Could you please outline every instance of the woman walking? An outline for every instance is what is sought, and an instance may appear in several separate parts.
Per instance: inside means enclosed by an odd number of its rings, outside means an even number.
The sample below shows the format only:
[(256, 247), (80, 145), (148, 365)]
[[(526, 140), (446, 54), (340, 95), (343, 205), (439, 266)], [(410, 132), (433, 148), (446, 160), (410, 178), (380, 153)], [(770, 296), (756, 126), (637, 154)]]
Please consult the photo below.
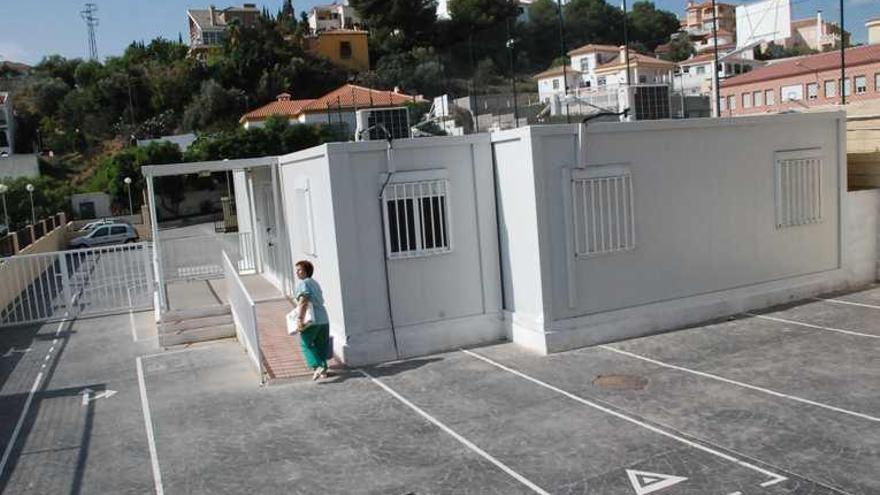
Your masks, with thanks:
[[(329, 357), (329, 322), (321, 289), (318, 283), (311, 278), (314, 270), (313, 263), (302, 259), (295, 264), (295, 273), (299, 281), (295, 289), (297, 328), (300, 335), (301, 348), (307, 364), (314, 371), (313, 380), (327, 376), (327, 361)], [(306, 319), (309, 307), (311, 306), (311, 321)]]

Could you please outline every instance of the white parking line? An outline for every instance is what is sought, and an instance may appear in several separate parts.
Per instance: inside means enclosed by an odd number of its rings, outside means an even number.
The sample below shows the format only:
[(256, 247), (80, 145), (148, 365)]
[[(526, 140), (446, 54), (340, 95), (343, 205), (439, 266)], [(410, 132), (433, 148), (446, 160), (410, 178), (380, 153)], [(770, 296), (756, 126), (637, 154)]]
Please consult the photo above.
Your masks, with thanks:
[(16, 442), (26, 416), (32, 403), (33, 397), (41, 383), (43, 377), (43, 373), (39, 372), (31, 388), (26, 400), (20, 416), (13, 431), (3, 455), (2, 459), (0, 459), (0, 478), (4, 474), (5, 468)]
[[(40, 371), (37, 375), (35, 380), (27, 396), (24, 406), (1, 459), (0, 460), (0, 477), (2, 477), (7, 463), (14, 447), (23, 424), (29, 410), (35, 394), (42, 382), (44, 372)], [(49, 349), (44, 357), (41, 369), (45, 369), (46, 363), (54, 350), (54, 345)], [(57, 337), (60, 333), (66, 321), (62, 320), (59, 324), (54, 334)]]
[(874, 338), (880, 338), (880, 335), (876, 335), (868, 334), (847, 330), (821, 326), (802, 322), (773, 317), (751, 313), (742, 313), (748, 316), (771, 321), (796, 325), (810, 328), (834, 332), (861, 337)]
[(873, 416), (845, 409), (783, 393), (716, 375), (666, 363), (630, 352), (603, 345), (600, 345), (599, 348), (654, 364), (659, 366), (684, 372), (742, 387), (757, 391), (778, 397), (787, 399), (845, 414), (876, 422), (880, 422), (880, 418)]
[(493, 464), (512, 477), (535, 492), (544, 495), (550, 495), (548, 492), (518, 473), (477, 446), (405, 398), (388, 386), (365, 371), (357, 370), (362, 374), (402, 403), (413, 410), (470, 449)]
[(827, 302), (845, 305), (849, 305), (874, 309), (880, 309), (880, 306), (863, 303), (853, 302), (844, 300), (827, 298), (823, 298), (815, 297), (814, 300)]
[(611, 415), (694, 448), (770, 477), (770, 479), (759, 485), (764, 487), (773, 485), (789, 479), (781, 475), (736, 458), (732, 456), (679, 436), (657, 427), (578, 396), (511, 368), (479, 354), (466, 350), (461, 351), (466, 354), (481, 360), (493, 366), (520, 377), (547, 389), (551, 390), (582, 404)]
[(138, 379), (144, 419), (147, 436), (156, 493), (158, 495), (163, 495), (164, 492), (162, 482), (154, 434), (146, 388), (142, 361), (141, 357), (137, 357), (136, 362)]

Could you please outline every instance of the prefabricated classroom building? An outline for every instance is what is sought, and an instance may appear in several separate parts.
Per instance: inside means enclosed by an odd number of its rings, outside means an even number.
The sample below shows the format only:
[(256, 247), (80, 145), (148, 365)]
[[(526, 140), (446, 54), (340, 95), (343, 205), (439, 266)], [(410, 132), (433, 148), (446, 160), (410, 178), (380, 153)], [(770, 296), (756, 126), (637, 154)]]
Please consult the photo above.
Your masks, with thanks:
[[(286, 263), (277, 283), (290, 294), (292, 262), (311, 259), (325, 294), (337, 355), (351, 365), (374, 363), (507, 339), (542, 353), (630, 338), (876, 280), (877, 197), (847, 196), (845, 161), (845, 114), (833, 112), (724, 119), (538, 126), (487, 134), (357, 143), (333, 143), (276, 158)], [(873, 229), (871, 235), (856, 233), (859, 242), (848, 243), (848, 228), (864, 224)]]

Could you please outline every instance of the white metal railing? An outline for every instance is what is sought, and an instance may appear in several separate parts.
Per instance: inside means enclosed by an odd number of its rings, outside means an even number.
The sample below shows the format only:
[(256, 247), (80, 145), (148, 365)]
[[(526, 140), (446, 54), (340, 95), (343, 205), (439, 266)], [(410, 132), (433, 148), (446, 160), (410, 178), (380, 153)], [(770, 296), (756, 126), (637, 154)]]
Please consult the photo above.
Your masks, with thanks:
[(140, 243), (57, 252), (11, 256), (0, 260), (0, 326), (6, 326), (67, 319), (80, 315), (92, 315), (150, 308), (153, 304), (153, 272), (150, 260), (150, 243)]
[(264, 383), (264, 374), (257, 322), (255, 304), (248, 292), (233, 262), (225, 251), (221, 251), (221, 255), (229, 302), (235, 325), (237, 339), (245, 348), (260, 378), (260, 383)]
[(198, 279), (218, 279), (224, 276), (221, 253), (226, 252), (239, 273), (254, 271), (256, 267), (253, 234), (249, 232), (227, 233), (160, 240), (161, 263), (165, 282)]

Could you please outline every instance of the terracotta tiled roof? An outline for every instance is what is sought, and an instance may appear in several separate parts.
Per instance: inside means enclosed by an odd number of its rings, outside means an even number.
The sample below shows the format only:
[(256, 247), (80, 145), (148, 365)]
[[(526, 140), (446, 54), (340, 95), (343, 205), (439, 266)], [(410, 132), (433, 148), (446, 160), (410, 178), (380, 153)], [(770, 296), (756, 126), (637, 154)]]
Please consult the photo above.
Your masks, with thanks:
[[(674, 67), (676, 64), (672, 62), (663, 60), (645, 55), (631, 52), (629, 56), (631, 65), (635, 66), (640, 65), (650, 65)], [(625, 60), (620, 54), (617, 57), (604, 64), (601, 64), (596, 70), (596, 72), (605, 71), (618, 68), (619, 67), (625, 67)]]
[[(533, 76), (532, 79), (537, 80), (543, 79), (551, 77), (559, 76), (563, 74), (563, 66), (557, 66), (553, 67)], [(566, 66), (565, 71), (567, 73), (576, 74), (580, 74), (580, 71), (575, 70), (570, 66)]]
[(350, 84), (347, 84), (316, 99), (307, 99), (291, 100), (289, 94), (283, 93), (274, 101), (249, 112), (242, 116), (239, 122), (243, 123), (247, 121), (264, 120), (274, 115), (284, 116), (290, 118), (295, 118), (304, 113), (326, 112), (329, 106), (333, 111), (360, 108), (396, 106), (408, 103), (426, 101), (420, 96), (415, 96), (392, 91), (381, 91)]
[(347, 84), (314, 100), (302, 110), (303, 113), (318, 112), (325, 112), (328, 107), (334, 110), (372, 107), (395, 106), (408, 103), (425, 101), (420, 97), (397, 92), (376, 90), (351, 84)]
[(611, 45), (587, 44), (569, 51), (567, 55), (572, 56), (595, 52), (617, 52), (619, 49), (619, 47)]
[(299, 100), (281, 99), (279, 94), (279, 99), (261, 107), (251, 111), (242, 116), (239, 122), (243, 123), (247, 121), (261, 120), (265, 120), (274, 115), (285, 117), (293, 118), (299, 115), (305, 107), (314, 101), (313, 99), (303, 99)]
[[(835, 69), (840, 66), (840, 55), (838, 51), (824, 53), (789, 59), (758, 68), (748, 73), (725, 80), (723, 85), (727, 87), (788, 77), (796, 75)], [(853, 67), (870, 63), (880, 62), (880, 45), (869, 45), (846, 49), (846, 67)]]

